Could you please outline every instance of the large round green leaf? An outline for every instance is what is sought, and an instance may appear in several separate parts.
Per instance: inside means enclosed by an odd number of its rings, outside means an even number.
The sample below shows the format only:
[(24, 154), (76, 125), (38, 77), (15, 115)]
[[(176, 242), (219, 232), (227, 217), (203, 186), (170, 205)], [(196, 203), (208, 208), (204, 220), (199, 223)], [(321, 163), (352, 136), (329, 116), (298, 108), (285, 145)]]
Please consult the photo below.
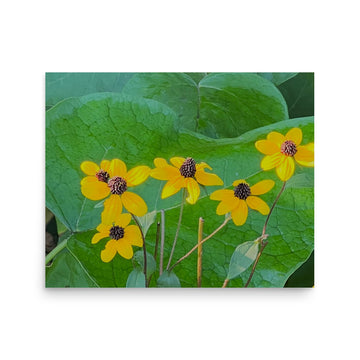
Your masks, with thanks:
[(249, 73), (214, 73), (201, 77), (195, 77), (198, 81), (194, 81), (193, 77), (183, 73), (141, 73), (133, 76), (123, 88), (123, 93), (153, 99), (165, 104), (170, 107), (176, 112), (180, 126), (193, 130), (214, 138), (227, 137), (235, 137), (257, 127), (283, 120), (288, 119), (287, 107), (286, 103), (280, 92), (273, 83), (258, 75)]

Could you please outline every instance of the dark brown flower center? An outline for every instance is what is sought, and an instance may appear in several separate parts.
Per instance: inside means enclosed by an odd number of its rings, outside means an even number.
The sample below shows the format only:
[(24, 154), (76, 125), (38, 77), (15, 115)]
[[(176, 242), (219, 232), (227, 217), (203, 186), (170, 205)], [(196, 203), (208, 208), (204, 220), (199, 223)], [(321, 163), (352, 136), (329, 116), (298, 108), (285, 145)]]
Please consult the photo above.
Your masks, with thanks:
[(124, 228), (116, 225), (115, 227), (115, 225), (111, 227), (109, 233), (110, 238), (113, 239), (118, 240), (124, 237)]
[(122, 195), (127, 189), (127, 185), (126, 180), (121, 177), (116, 176), (108, 180), (108, 187), (109, 187), (112, 194)]
[(251, 195), (251, 191), (249, 185), (245, 183), (241, 183), (237, 185), (234, 190), (234, 196), (239, 198), (240, 199), (244, 200), (249, 196)]
[(110, 177), (109, 173), (101, 169), (95, 174), (95, 175), (99, 181), (107, 183)]
[(196, 172), (196, 165), (195, 161), (191, 158), (187, 158), (181, 166), (179, 170), (181, 175), (185, 177), (185, 178), (194, 177), (194, 176)]
[(281, 153), (285, 154), (287, 156), (293, 156), (296, 154), (297, 150), (296, 146), (294, 142), (290, 140), (286, 140), (281, 146)]

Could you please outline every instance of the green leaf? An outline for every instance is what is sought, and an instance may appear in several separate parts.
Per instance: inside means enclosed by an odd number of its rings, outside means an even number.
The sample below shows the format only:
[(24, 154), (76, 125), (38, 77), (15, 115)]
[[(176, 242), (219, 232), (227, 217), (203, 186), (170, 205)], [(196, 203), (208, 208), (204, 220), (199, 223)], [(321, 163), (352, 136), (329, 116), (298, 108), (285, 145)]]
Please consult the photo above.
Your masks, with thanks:
[(125, 84), (133, 75), (133, 73), (46, 73), (46, 105), (47, 109), (53, 106), (57, 103), (69, 97), (81, 96), (97, 92), (120, 92)]
[(275, 84), (277, 86), (296, 76), (299, 73), (256, 73), (259, 75)]
[(144, 235), (145, 237), (147, 233), (150, 226), (155, 222), (156, 218), (156, 212), (155, 210), (153, 211), (148, 213), (141, 217), (137, 217), (138, 220), (142, 229)]
[(138, 288), (145, 288), (145, 276), (143, 272), (140, 269), (136, 268), (129, 274), (126, 284), (126, 287), (129, 288), (133, 287)]
[(288, 119), (287, 106), (280, 92), (271, 82), (255, 74), (229, 73), (215, 73), (205, 76), (197, 83), (188, 75), (181, 73), (147, 73), (134, 75), (128, 82), (122, 92), (126, 94), (134, 95), (156, 100), (172, 108), (178, 116), (177, 125), (206, 135), (214, 138), (227, 137), (235, 137), (257, 127), (283, 120)]
[[(46, 127), (46, 205), (67, 228), (74, 232), (68, 246), (81, 265), (100, 287), (125, 286), (128, 275), (132, 270), (131, 262), (118, 255), (107, 265), (100, 260), (100, 253), (105, 245), (105, 239), (92, 246), (91, 241), (95, 227), (99, 224), (103, 201), (92, 201), (84, 198), (80, 190), (80, 181), (85, 176), (80, 169), (81, 161), (90, 160), (100, 163), (102, 159), (121, 158), (131, 168), (138, 165), (147, 165), (153, 167), (153, 159), (158, 156), (167, 159), (173, 156), (191, 156), (198, 162), (205, 161), (224, 182), (224, 187), (215, 186), (202, 188), (200, 198), (196, 205), (185, 204), (182, 224), (174, 257), (174, 261), (184, 255), (196, 244), (198, 220), (200, 216), (204, 218), (204, 236), (208, 235), (222, 223), (223, 218), (215, 214), (218, 202), (210, 200), (209, 195), (218, 188), (230, 188), (234, 180), (244, 178), (252, 185), (263, 179), (272, 179), (277, 183), (272, 191), (260, 197), (271, 206), (282, 184), (277, 178), (274, 170), (266, 172), (260, 170), (260, 162), (263, 157), (254, 146), (255, 140), (264, 139), (270, 131), (278, 131), (284, 134), (293, 127), (300, 127), (303, 131), (303, 145), (313, 140), (313, 117), (286, 120), (258, 128), (232, 139), (213, 139), (194, 132), (176, 127), (177, 116), (170, 108), (153, 100), (137, 99), (115, 94), (95, 94), (63, 101), (47, 112)], [(313, 169), (296, 166), (293, 184), (289, 183), (275, 208), (268, 225), (269, 243), (261, 257), (250, 286), (269, 287), (283, 286), (290, 275), (306, 261), (313, 249), (314, 206), (313, 201)], [(203, 245), (203, 286), (212, 287), (221, 286), (226, 276), (232, 254), (239, 243), (256, 239), (261, 233), (266, 217), (251, 209), (245, 226), (237, 227), (231, 222), (215, 236)], [(132, 189), (147, 202), (149, 212), (166, 210), (166, 235), (164, 263), (169, 256), (178, 221), (181, 192), (166, 199), (160, 199), (164, 182), (149, 178), (145, 183)], [(174, 269), (183, 286), (196, 286), (196, 255), (192, 254)], [(156, 227), (153, 223), (149, 228), (146, 238), (148, 251), (153, 252), (156, 236)], [(242, 286), (249, 269), (232, 282), (232, 286)]]
[(226, 279), (233, 279), (237, 277), (246, 270), (247, 270), (250, 265), (254, 262), (257, 256), (259, 249), (259, 243), (256, 241), (247, 241), (237, 246), (231, 258), (229, 267), (229, 271)]
[(289, 114), (290, 118), (294, 118), (314, 115), (314, 73), (298, 73), (298, 75), (283, 83), (278, 87), (285, 99), (288, 105)]
[(180, 281), (178, 277), (173, 273), (175, 272), (164, 271), (157, 280), (157, 286), (160, 287), (181, 287)]
[[(156, 270), (156, 262), (154, 258), (151, 254), (147, 252), (147, 268), (146, 272), (148, 277), (152, 275)], [(133, 259), (137, 262), (140, 267), (140, 269), (143, 269), (144, 267), (144, 254), (143, 250), (138, 250), (134, 255)]]
[(52, 263), (46, 267), (46, 287), (97, 287), (96, 283), (91, 277), (84, 269), (81, 264), (73, 254), (66, 249), (59, 253)]

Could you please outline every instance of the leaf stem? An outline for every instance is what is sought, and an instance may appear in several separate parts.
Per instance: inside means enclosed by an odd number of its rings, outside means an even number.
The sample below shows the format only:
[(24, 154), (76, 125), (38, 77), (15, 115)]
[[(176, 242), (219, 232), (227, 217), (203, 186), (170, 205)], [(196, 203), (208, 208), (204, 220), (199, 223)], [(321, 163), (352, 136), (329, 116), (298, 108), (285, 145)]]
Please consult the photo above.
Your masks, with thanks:
[(160, 276), (163, 272), (163, 266), (164, 250), (165, 232), (165, 214), (164, 210), (161, 210), (161, 232), (160, 251), (160, 255), (159, 270), (159, 274)]
[(50, 253), (46, 255), (45, 260), (45, 265), (46, 265), (60, 252), (67, 246), (67, 242), (69, 238), (70, 238), (72, 234), (69, 234), (71, 235), (64, 240), (59, 243)]
[(135, 216), (135, 215), (131, 213), (131, 215), (133, 219), (136, 223), (140, 230), (143, 241), (143, 245), (144, 261), (144, 268), (143, 270), (145, 278), (145, 286), (148, 287), (147, 280), (147, 257), (146, 248), (145, 237), (142, 229), (138, 220)]
[(173, 266), (169, 268), (169, 272), (177, 265), (182, 261), (185, 259), (193, 252), (197, 249), (199, 245), (203, 244), (204, 242), (208, 240), (212, 237), (219, 231), (228, 223), (231, 218), (230, 216), (228, 217), (226, 217), (223, 223), (208, 236), (205, 238), (195, 246), (186, 254), (176, 262)]
[(203, 234), (203, 228), (204, 220), (201, 216), (199, 219), (198, 232), (198, 249), (197, 268), (197, 286), (200, 287), (201, 287), (202, 269), (202, 246), (201, 242)]
[(284, 181), (284, 182), (281, 189), (276, 198), (273, 204), (265, 221), (263, 229), (262, 234), (259, 239), (260, 241), (260, 250), (256, 258), (249, 277), (244, 287), (248, 287), (249, 284), (252, 278), (259, 260), (261, 255), (262, 255), (264, 249), (268, 243), (268, 241), (263, 242), (268, 236), (269, 235), (265, 234), (269, 219), (276, 204), (284, 190), (286, 185), (286, 181)]
[(171, 252), (169, 258), (166, 270), (170, 270), (169, 269), (171, 262), (175, 249), (180, 228), (182, 219), (184, 205), (186, 196), (185, 189), (183, 189), (182, 194), (182, 200), (180, 210), (178, 223), (175, 235)]

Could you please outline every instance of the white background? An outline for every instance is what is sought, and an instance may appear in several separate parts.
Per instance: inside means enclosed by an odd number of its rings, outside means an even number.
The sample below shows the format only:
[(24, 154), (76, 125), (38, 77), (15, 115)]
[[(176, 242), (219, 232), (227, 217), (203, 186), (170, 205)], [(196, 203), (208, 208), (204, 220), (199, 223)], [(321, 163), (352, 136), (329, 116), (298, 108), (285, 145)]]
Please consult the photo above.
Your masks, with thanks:
[[(63, 1), (21, 1), (3, 2), (0, 9), (1, 45), (1, 199), (1, 281), (0, 358), (5, 359), (105, 359), (110, 358), (153, 359), (329, 359), (359, 359), (358, 339), (359, 307), (359, 171), (359, 33), (358, 12), (355, 1), (325, 2), (254, 1), (243, 4), (239, 1), (130, 1)], [(315, 289), (192, 289), (174, 290), (152, 289), (148, 291), (119, 289), (44, 289), (44, 224), (45, 72), (114, 71), (198, 71), (315, 72), (316, 182), (315, 248)]]

